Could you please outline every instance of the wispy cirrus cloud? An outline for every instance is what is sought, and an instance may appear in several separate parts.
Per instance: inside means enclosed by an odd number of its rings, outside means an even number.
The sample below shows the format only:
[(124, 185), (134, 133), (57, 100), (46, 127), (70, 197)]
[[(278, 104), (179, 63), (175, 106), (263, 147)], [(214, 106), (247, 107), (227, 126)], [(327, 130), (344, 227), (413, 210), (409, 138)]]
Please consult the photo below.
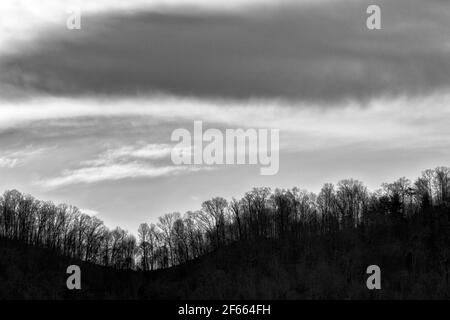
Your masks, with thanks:
[(173, 166), (155, 167), (149, 164), (135, 163), (123, 163), (121, 164), (112, 164), (97, 166), (86, 167), (70, 170), (63, 171), (61, 176), (48, 179), (38, 182), (38, 184), (48, 188), (53, 188), (66, 186), (74, 184), (87, 183), (95, 183), (103, 181), (109, 181), (120, 180), (130, 178), (154, 178), (173, 175), (183, 173), (194, 172), (200, 170), (199, 168), (190, 166)]
[(172, 146), (168, 144), (141, 144), (136, 145), (132, 146), (125, 146), (115, 149), (111, 149), (106, 152), (105, 157), (109, 159), (113, 159), (132, 158), (152, 160), (162, 159), (169, 156), (172, 150)]
[(44, 151), (48, 151), (48, 148), (35, 148), (32, 146), (28, 146), (24, 148), (17, 150), (18, 149), (12, 150), (0, 150), (0, 168), (14, 168), (19, 167), (23, 165), (28, 161), (33, 159), (33, 157), (43, 153)]
[(125, 146), (117, 148), (109, 149), (102, 153), (95, 159), (82, 161), (77, 168), (63, 170), (59, 176), (39, 180), (36, 183), (47, 188), (54, 188), (83, 183), (87, 184), (105, 181), (112, 181), (125, 179), (142, 178), (154, 178), (198, 171), (204, 169), (212, 169), (193, 166), (177, 166), (168, 164), (167, 158), (170, 154), (171, 150), (171, 146), (167, 144), (145, 144), (147, 145)]

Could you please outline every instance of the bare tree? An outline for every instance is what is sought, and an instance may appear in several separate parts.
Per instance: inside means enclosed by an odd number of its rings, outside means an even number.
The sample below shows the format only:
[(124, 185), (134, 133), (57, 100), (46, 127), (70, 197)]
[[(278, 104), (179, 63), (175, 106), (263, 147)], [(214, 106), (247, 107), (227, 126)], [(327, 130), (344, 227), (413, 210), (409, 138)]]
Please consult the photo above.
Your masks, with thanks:
[(180, 218), (180, 213), (176, 212), (172, 212), (174, 213), (169, 213), (159, 218), (159, 221), (158, 226), (161, 230), (165, 245), (168, 247), (169, 255), (170, 259), (169, 264), (173, 263), (174, 261), (174, 252), (172, 234), (173, 236), (173, 229), (175, 221)]
[(212, 218), (212, 222), (215, 226), (215, 237), (216, 247), (219, 247), (222, 242), (224, 241), (225, 237), (225, 210), (227, 206), (227, 202), (224, 198), (218, 197), (213, 198), (213, 199), (203, 202), (202, 207), (205, 212)]

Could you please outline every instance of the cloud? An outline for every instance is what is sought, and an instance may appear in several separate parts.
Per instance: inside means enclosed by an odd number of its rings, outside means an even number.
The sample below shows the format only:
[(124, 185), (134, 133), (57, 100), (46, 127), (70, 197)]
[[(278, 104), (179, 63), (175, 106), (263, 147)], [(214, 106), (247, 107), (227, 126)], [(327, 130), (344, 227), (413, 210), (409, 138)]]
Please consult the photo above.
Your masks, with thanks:
[(204, 169), (196, 166), (182, 166), (166, 165), (149, 160), (159, 160), (163, 159), (170, 154), (170, 149), (169, 145), (161, 144), (149, 144), (142, 146), (128, 146), (115, 149), (110, 149), (100, 154), (96, 159), (90, 160), (85, 160), (80, 163), (78, 168), (64, 170), (59, 176), (40, 180), (35, 183), (47, 188), (54, 188), (83, 183), (87, 184), (105, 181), (113, 181), (125, 179), (140, 178), (154, 178), (198, 171)]
[(91, 217), (99, 215), (99, 212), (95, 210), (87, 209), (79, 209), (81, 213), (91, 216)]
[[(279, 4), (281, 0), (238, 0), (220, 1), (198, 0), (130, 0), (126, 1), (118, 0), (40, 0), (38, 5), (35, 0), (4, 0), (0, 2), (0, 43), (2, 43), (2, 53), (15, 53), (20, 52), (20, 46), (25, 44), (33, 40), (49, 28), (59, 29), (65, 28), (67, 19), (71, 8), (78, 7), (83, 15), (87, 15), (111, 13), (133, 13), (142, 10), (153, 10), (159, 12), (175, 12), (180, 10), (234, 11), (246, 7), (257, 5), (262, 5)], [(314, 2), (318, 0), (297, 0), (297, 2), (308, 3)]]
[(153, 160), (160, 159), (167, 157), (171, 154), (172, 146), (168, 144), (143, 144), (136, 146), (125, 146), (120, 148), (107, 151), (106, 157), (109, 159), (132, 158)]
[[(149, 11), (88, 15), (83, 18), (84, 29), (77, 33), (50, 27), (20, 53), (3, 57), (0, 61), (0, 83), (14, 96), (37, 92), (53, 95), (127, 95), (163, 93), (178, 95), (211, 98), (245, 99), (252, 98), (281, 98), (308, 101), (325, 101), (324, 107), (333, 107), (336, 101), (343, 99), (367, 100), (375, 97), (387, 95), (421, 95), (450, 88), (450, 44), (448, 37), (450, 26), (450, 2), (416, 0), (381, 1), (383, 30), (370, 31), (365, 28), (367, 1), (345, 1), (319, 2), (315, 5), (304, 6), (289, 2), (270, 7), (256, 6), (236, 11), (210, 11), (193, 10), (182, 12)], [(22, 89), (22, 94), (13, 88)]]
[(125, 164), (115, 164), (87, 167), (71, 170), (65, 170), (61, 176), (40, 181), (37, 183), (40, 185), (47, 188), (53, 188), (83, 183), (95, 183), (105, 181), (112, 181), (133, 178), (152, 178), (168, 176), (183, 173), (199, 171), (199, 168), (184, 166), (175, 166), (155, 167), (138, 163), (127, 163)]
[(7, 48), (11, 44), (23, 42), (31, 40), (41, 29), (49, 26), (58, 27), (65, 27), (65, 22), (68, 16), (67, 10), (75, 6), (80, 8), (83, 14), (97, 14), (107, 12), (132, 12), (136, 10), (143, 9), (157, 8), (167, 10), (182, 5), (194, 5), (204, 7), (213, 7), (232, 8), (241, 5), (249, 4), (262, 1), (247, 0), (249, 1), (231, 1), (216, 3), (211, 6), (211, 1), (193, 0), (154, 0), (150, 1), (140, 0), (130, 0), (126, 1), (118, 0), (41, 0), (38, 5), (32, 0), (4, 0), (0, 2), (0, 38), (3, 48)]
[(35, 148), (32, 146), (28, 146), (24, 148), (19, 150), (12, 150), (0, 151), (0, 168), (8, 168), (10, 169), (22, 166), (23, 165), (34, 157), (41, 154), (45, 151), (50, 150), (47, 148)]
[[(281, 159), (286, 153), (317, 152), (324, 150), (356, 150), (362, 154), (370, 152), (384, 154), (390, 150), (403, 150), (408, 153), (426, 149), (430, 158), (450, 148), (450, 94), (442, 93), (419, 97), (378, 98), (369, 100), (363, 108), (357, 101), (343, 103), (332, 109), (323, 108), (313, 103), (303, 103), (299, 106), (282, 101), (224, 101), (170, 97), (143, 97), (139, 99), (123, 98), (107, 102), (95, 99), (46, 98), (18, 102), (10, 108), (0, 106), (0, 119), (3, 112), (8, 121), (0, 122), (0, 127), (7, 133), (11, 125), (20, 137), (20, 130), (29, 130), (32, 123), (40, 122), (57, 136), (78, 127), (80, 122), (87, 118), (100, 119), (94, 127), (96, 131), (89, 131), (89, 140), (84, 140), (84, 132), (75, 131), (77, 135), (62, 141), (65, 145), (59, 147), (59, 154), (46, 155), (52, 160), (52, 167), (58, 165), (60, 174), (54, 175), (53, 169), (46, 170), (51, 174), (38, 183), (43, 186), (53, 188), (75, 184), (135, 178), (153, 178), (191, 172), (205, 168), (170, 166), (169, 156), (172, 145), (169, 140), (173, 129), (182, 127), (192, 132), (194, 120), (202, 120), (204, 129), (215, 128), (222, 130), (229, 128), (271, 128), (280, 129), (280, 145)], [(120, 130), (111, 137), (109, 121), (117, 128), (121, 120), (132, 124), (136, 134), (130, 136), (131, 127), (120, 126)], [(30, 139), (39, 139), (39, 130)], [(148, 140), (136, 143), (135, 137)], [(48, 119), (69, 119), (55, 122)], [(138, 123), (129, 119), (139, 119)], [(17, 136), (9, 136), (15, 140)], [(83, 150), (80, 154), (80, 144)]]
[[(170, 147), (166, 144), (170, 137), (170, 127), (184, 127), (191, 129), (194, 120), (202, 120), (206, 126), (222, 128), (271, 128), (280, 129), (282, 144), (289, 138), (297, 144), (296, 148), (328, 147), (334, 145), (366, 142), (391, 144), (398, 143), (407, 146), (419, 143), (433, 143), (449, 141), (450, 97), (445, 91), (421, 97), (399, 96), (395, 98), (381, 97), (369, 100), (364, 106), (356, 101), (336, 102), (335, 109), (327, 109), (318, 103), (294, 102), (275, 100), (228, 101), (162, 96), (158, 97), (122, 98), (116, 100), (56, 98), (38, 98), (28, 101), (12, 102), (0, 105), (0, 129), (21, 128), (28, 130), (32, 123), (59, 119), (58, 125), (52, 125), (52, 129), (62, 133), (78, 127), (79, 122), (86, 117), (111, 121), (117, 126), (116, 121), (135, 117), (141, 120), (137, 125), (143, 127), (138, 136), (140, 140), (150, 129), (145, 126), (147, 122), (152, 124), (151, 129), (157, 131), (163, 127), (158, 139), (164, 143), (155, 142), (151, 145), (141, 144), (111, 150), (104, 158), (128, 154), (137, 158), (156, 158), (168, 155)], [(105, 137), (110, 136), (110, 127), (100, 122), (95, 131), (90, 132), (90, 136)], [(127, 128), (123, 126), (123, 136), (127, 135)], [(71, 119), (71, 121), (61, 121), (61, 119)], [(77, 135), (84, 136), (78, 130)]]
[(0, 168), (13, 168), (17, 166), (18, 160), (17, 158), (5, 157), (0, 157)]
[(98, 158), (93, 160), (85, 160), (80, 164), (84, 166), (96, 166), (94, 167), (108, 166), (111, 164), (117, 163), (121, 164), (133, 162), (138, 162), (153, 160), (159, 160), (170, 157), (169, 156), (173, 147), (168, 144), (141, 144), (131, 146), (123, 146), (118, 148), (108, 149), (104, 153), (100, 154)]

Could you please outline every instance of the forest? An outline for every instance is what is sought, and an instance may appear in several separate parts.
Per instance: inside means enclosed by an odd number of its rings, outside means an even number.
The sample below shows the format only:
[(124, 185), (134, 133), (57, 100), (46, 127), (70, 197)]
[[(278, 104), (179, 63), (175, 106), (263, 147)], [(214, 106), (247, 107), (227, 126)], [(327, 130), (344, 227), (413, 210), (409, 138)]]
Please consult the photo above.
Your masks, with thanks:
[[(164, 214), (156, 223), (142, 223), (137, 231), (137, 237), (118, 227), (110, 231), (98, 218), (84, 214), (76, 207), (39, 200), (15, 190), (6, 191), (0, 199), (0, 238), (45, 249), (62, 256), (117, 270), (133, 270), (142, 272), (188, 265), (216, 253), (216, 263), (225, 265), (240, 264), (243, 256), (254, 256), (247, 250), (254, 250), (259, 260), (250, 263), (264, 265), (266, 286), (272, 286), (271, 281), (291, 289), (268, 289), (263, 295), (252, 291), (248, 294), (242, 293), (241, 298), (333, 298), (372, 297), (363, 288), (364, 269), (371, 264), (379, 264), (384, 272), (389, 272), (384, 283), (389, 297), (450, 297), (449, 275), (450, 271), (450, 167), (438, 167), (426, 170), (414, 182), (404, 177), (390, 183), (384, 183), (379, 190), (369, 191), (360, 180), (348, 179), (341, 180), (337, 184), (325, 183), (318, 194), (297, 188), (272, 190), (266, 187), (254, 188), (239, 199), (227, 200), (221, 197), (215, 197), (202, 203), (199, 210), (186, 212), (183, 216), (177, 212)], [(319, 278), (320, 288), (315, 291), (299, 277), (308, 278), (309, 285)], [(218, 297), (237, 297), (232, 293)], [(347, 288), (344, 294), (338, 287)], [(241, 255), (228, 254), (230, 250)], [(186, 293), (183, 297), (193, 297)]]

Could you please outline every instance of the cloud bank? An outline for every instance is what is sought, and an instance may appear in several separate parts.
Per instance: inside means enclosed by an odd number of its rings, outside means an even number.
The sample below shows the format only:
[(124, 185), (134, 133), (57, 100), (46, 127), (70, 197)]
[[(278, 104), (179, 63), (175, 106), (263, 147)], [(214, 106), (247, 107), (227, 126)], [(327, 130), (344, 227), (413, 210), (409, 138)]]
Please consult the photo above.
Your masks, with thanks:
[[(278, 98), (308, 101), (325, 101), (327, 107), (333, 107), (336, 100), (353, 99), (364, 101), (382, 95), (420, 95), (450, 88), (450, 2), (416, 0), (381, 1), (383, 30), (370, 31), (365, 28), (367, 1), (344, 1), (321, 2), (315, 5), (303, 5), (288, 1), (272, 7), (254, 6), (238, 11), (207, 11), (195, 10), (180, 12), (150, 11), (100, 13), (83, 17), (83, 29), (75, 32), (53, 27), (47, 29), (21, 52), (0, 59), (0, 83), (8, 96), (26, 96), (26, 92), (37, 92), (52, 95), (125, 95), (132, 96), (162, 92), (171, 95), (229, 99)], [(414, 11), (407, 9), (414, 6)]]

